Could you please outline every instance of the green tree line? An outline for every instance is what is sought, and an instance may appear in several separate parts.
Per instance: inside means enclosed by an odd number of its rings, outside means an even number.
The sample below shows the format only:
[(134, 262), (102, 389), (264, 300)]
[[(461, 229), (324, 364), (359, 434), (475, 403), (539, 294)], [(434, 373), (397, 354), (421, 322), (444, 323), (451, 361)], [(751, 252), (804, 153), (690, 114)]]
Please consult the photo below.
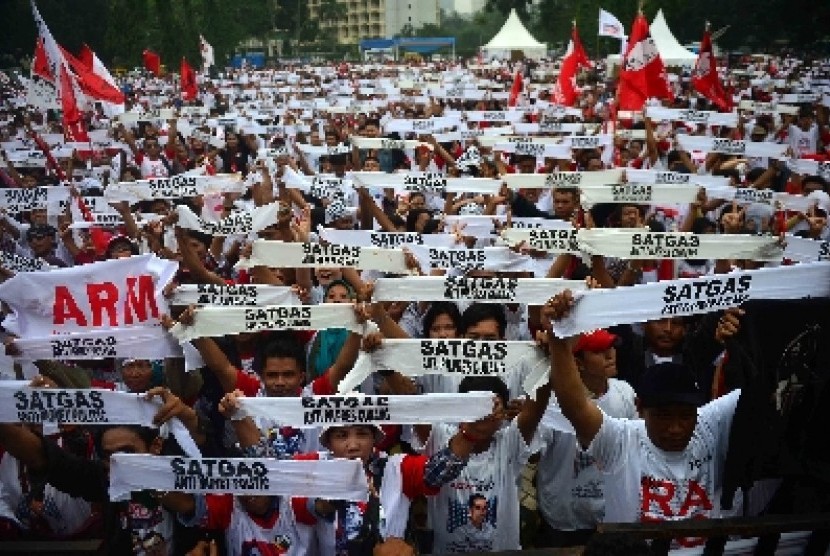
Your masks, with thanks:
[[(217, 64), (221, 65), (243, 40), (250, 38), (283, 38), (289, 47), (296, 41), (308, 45), (315, 44), (309, 50), (323, 50), (334, 45), (334, 36), (323, 24), (342, 19), (347, 11), (343, 0), (323, 0), (318, 21), (311, 20), (305, 0), (92, 0), (37, 0), (38, 8), (58, 41), (71, 51), (77, 52), (83, 42), (89, 44), (107, 65), (130, 67), (141, 64), (141, 53), (146, 47), (157, 51), (169, 67), (176, 67), (183, 55), (195, 65), (199, 63), (198, 38), (200, 32), (214, 47)], [(700, 40), (706, 21), (710, 21), (713, 29), (730, 26), (719, 40), (719, 45), (730, 50), (742, 47), (755, 51), (768, 51), (784, 44), (796, 48), (827, 49), (830, 39), (830, 27), (821, 22), (830, 22), (830, 2), (810, 0), (646, 0), (643, 10), (650, 20), (661, 7), (671, 29), (681, 43)], [(637, 1), (630, 0), (488, 0), (486, 9), (469, 17), (446, 13), (439, 24), (404, 30), (402, 34), (420, 36), (455, 36), (458, 54), (470, 57), (497, 32), (511, 8), (516, 8), (528, 28), (536, 38), (554, 47), (567, 44), (572, 20), (576, 20), (585, 47), (593, 57), (617, 51), (620, 45), (617, 40), (597, 36), (598, 11), (601, 6), (615, 15), (629, 28), (637, 9)], [(0, 52), (18, 58), (33, 51), (35, 29), (28, 0), (0, 0), (5, 26), (0, 38)]]

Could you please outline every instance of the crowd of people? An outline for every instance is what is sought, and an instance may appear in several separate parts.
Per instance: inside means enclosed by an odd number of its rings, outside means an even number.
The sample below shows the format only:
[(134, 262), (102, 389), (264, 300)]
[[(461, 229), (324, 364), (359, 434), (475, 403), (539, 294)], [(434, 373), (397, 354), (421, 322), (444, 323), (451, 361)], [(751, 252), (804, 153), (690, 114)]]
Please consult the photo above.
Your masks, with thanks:
[[(118, 83), (127, 94), (126, 112), (98, 102), (85, 116), (89, 142), (67, 141), (57, 109), (32, 98), (33, 81), (7, 78), (0, 107), (2, 276), (8, 284), (30, 273), (62, 273), (81, 284), (106, 278), (120, 261), (150, 256), (176, 264), (173, 279), (156, 285), (167, 301), (155, 323), (181, 342), (179, 357), (27, 357), (30, 339), (18, 333), (26, 318), (0, 284), (6, 354), (0, 391), (103, 389), (135, 394), (156, 404), (152, 426), (0, 423), (0, 539), (96, 539), (106, 554), (397, 555), (586, 546), (586, 554), (648, 554), (647, 544), (624, 536), (598, 547), (597, 525), (763, 514), (782, 483), (773, 478), (743, 490), (734, 505), (721, 499), (733, 420), (743, 390), (729, 373), (749, 312), (738, 296), (756, 271), (808, 267), (828, 258), (830, 195), (830, 61), (785, 57), (760, 64), (749, 59), (729, 70), (737, 109), (720, 115), (690, 87), (689, 72), (672, 74), (674, 101), (650, 102), (641, 113), (617, 113), (611, 65), (582, 80), (576, 108), (552, 103), (552, 64), (287, 65), (265, 70), (234, 70), (201, 79), (198, 100), (181, 102), (175, 76), (127, 75)], [(368, 501), (232, 493), (227, 489), (135, 490), (127, 501), (110, 500), (110, 459), (114, 454), (185, 455), (180, 437), (160, 434), (172, 420), (182, 423), (204, 458), (241, 458), (245, 461), (359, 459), (367, 477)], [(303, 428), (246, 412), (248, 398), (316, 399), (351, 390), (365, 396), (425, 396), (440, 394), (492, 393), (488, 414), (470, 422), (445, 422), (438, 414), (405, 423), (343, 420)], [(633, 307), (607, 306), (608, 323), (564, 334), (591, 296), (666, 282), (667, 305), (693, 286), (714, 299), (712, 276), (737, 299), (721, 308), (701, 302), (641, 321), (624, 314)], [(244, 305), (352, 306), (348, 322), (318, 330), (259, 322), (260, 328), (238, 329), (219, 312), (213, 329), (199, 319), (211, 306)], [(426, 368), (406, 358), (407, 340), (428, 340), (421, 349), (463, 349), (462, 364)], [(542, 371), (524, 359), (495, 372), (490, 351), (516, 347), (544, 361)], [(665, 241), (624, 256), (610, 247), (617, 233), (633, 242)], [(703, 537), (675, 538), (673, 548), (703, 547)], [(823, 285), (801, 283), (802, 297), (823, 297)], [(357, 375), (366, 359), (390, 362)], [(516, 73), (524, 73), (522, 90), (510, 92)], [(41, 196), (13, 192), (53, 187)], [(281, 301), (256, 301), (266, 290)], [(321, 252), (332, 264), (313, 263)], [(442, 284), (434, 294), (428, 276)]]

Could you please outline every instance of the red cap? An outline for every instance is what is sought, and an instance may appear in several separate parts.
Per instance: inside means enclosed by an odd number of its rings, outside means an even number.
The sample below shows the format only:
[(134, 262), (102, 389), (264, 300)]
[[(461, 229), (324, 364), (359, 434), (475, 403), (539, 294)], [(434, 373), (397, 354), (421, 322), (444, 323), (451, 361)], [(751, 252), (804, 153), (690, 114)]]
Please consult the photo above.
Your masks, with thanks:
[(584, 351), (597, 352), (601, 352), (606, 350), (614, 345), (619, 337), (603, 329), (599, 329), (589, 334), (581, 334), (572, 350), (574, 354)]

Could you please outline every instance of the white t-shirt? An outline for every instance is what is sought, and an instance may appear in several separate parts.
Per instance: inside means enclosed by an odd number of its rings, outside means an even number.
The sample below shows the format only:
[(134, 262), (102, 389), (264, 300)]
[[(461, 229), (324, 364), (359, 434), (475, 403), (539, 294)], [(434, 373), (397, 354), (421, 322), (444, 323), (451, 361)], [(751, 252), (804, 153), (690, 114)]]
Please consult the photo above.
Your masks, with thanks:
[[(530, 448), (525, 442), (514, 419), (510, 424), (497, 432), (488, 451), (471, 455), (467, 465), (455, 480), (443, 486), (439, 494), (429, 500), (429, 510), (432, 527), (435, 533), (433, 552), (437, 554), (477, 551), (516, 550), (521, 548), (519, 537), (519, 505), (518, 478), (531, 453)], [(484, 526), (472, 536), (469, 526), (469, 500), (473, 494), (483, 495), (488, 501), (487, 517), (485, 521), (490, 527)], [(454, 425), (441, 424), (433, 426), (426, 453), (433, 454), (445, 447), (459, 428)], [(492, 533), (484, 537), (481, 533), (487, 531)]]
[(816, 154), (818, 148), (819, 130), (817, 125), (813, 124), (807, 132), (803, 131), (800, 127), (791, 124), (788, 130), (788, 143), (792, 150), (794, 158), (801, 158), (809, 154)]
[[(586, 452), (595, 459), (602, 472), (611, 476), (606, 479), (606, 522), (662, 521), (704, 517), (719, 518), (718, 504), (721, 486), (721, 473), (728, 445), (728, 435), (740, 391), (736, 390), (698, 409), (698, 420), (689, 444), (683, 452), (666, 452), (656, 447), (648, 437), (644, 421), (620, 419), (603, 415), (603, 424)], [(679, 544), (692, 546), (702, 543), (701, 539), (679, 539)]]
[[(605, 503), (603, 493), (605, 480), (591, 457), (579, 449), (576, 435), (569, 423), (564, 423), (569, 430), (562, 430), (559, 425), (564, 419), (558, 406), (553, 398), (547, 407), (545, 417), (539, 427), (538, 439), (542, 448), (537, 474), (537, 498), (540, 511), (548, 524), (555, 529), (564, 530), (590, 529), (603, 520)], [(637, 419), (634, 390), (627, 382), (611, 378), (608, 385), (608, 391), (594, 401), (607, 415), (625, 419)]]

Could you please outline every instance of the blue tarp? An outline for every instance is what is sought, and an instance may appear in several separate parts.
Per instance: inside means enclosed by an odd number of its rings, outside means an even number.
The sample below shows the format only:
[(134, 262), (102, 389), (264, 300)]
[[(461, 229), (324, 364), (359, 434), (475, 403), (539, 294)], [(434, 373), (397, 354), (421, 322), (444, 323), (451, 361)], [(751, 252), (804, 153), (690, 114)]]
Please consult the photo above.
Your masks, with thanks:
[(392, 48), (397, 47), (403, 49), (420, 53), (428, 54), (444, 47), (455, 47), (455, 37), (413, 37), (411, 38), (379, 39), (365, 39), (360, 42), (360, 46), (361, 50), (381, 48)]
[(242, 67), (242, 61), (245, 60), (247, 66), (257, 69), (263, 69), (265, 66), (265, 54), (261, 52), (250, 52), (246, 54), (238, 54), (233, 56), (231, 60), (231, 66), (238, 69)]

